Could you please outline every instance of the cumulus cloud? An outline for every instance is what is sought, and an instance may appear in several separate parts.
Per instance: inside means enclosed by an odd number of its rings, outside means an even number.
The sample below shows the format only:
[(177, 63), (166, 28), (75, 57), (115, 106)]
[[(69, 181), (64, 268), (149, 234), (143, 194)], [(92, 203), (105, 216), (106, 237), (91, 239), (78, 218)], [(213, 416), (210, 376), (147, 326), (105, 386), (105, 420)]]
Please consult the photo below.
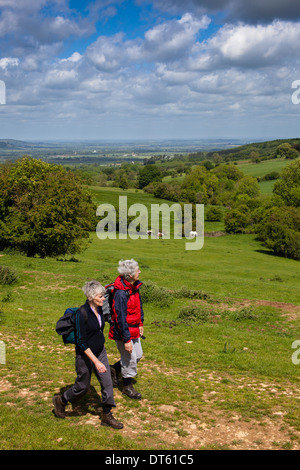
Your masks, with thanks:
[[(185, 0), (183, 3), (182, 0), (154, 0), (154, 4), (157, 9), (165, 11), (193, 11), (202, 14), (214, 14), (221, 11), (230, 21), (236, 21), (240, 20), (247, 23), (255, 23), (262, 22), (269, 23), (276, 19), (296, 21), (300, 19), (300, 3), (295, 0), (253, 0), (249, 1), (243, 0)], [(142, 2), (145, 0), (139, 0)]]
[[(0, 77), (8, 83), (6, 114), (16, 112), (15, 116), (19, 116), (27, 106), (30, 110), (29, 116), (46, 116), (55, 123), (58, 111), (60, 121), (78, 122), (78, 126), (86, 124), (91, 130), (99, 121), (111, 122), (112, 127), (116, 122), (134, 122), (137, 126), (151, 117), (152, 121), (178, 122), (178, 130), (183, 129), (179, 122), (193, 123), (194, 129), (209, 122), (227, 125), (228, 116), (239, 125), (239, 119), (257, 118), (261, 114), (268, 116), (290, 110), (289, 88), (293, 80), (300, 78), (295, 74), (300, 67), (300, 51), (297, 46), (300, 40), (300, 23), (294, 20), (273, 19), (269, 8), (269, 22), (256, 24), (254, 20), (254, 8), (259, 19), (259, 2), (240, 2), (236, 0), (189, 0), (185, 2), (174, 0), (155, 0), (155, 5), (161, 11), (169, 7), (182, 14), (161, 16), (141, 35), (129, 39), (125, 32), (108, 35), (101, 30), (98, 37), (93, 37), (93, 41), (77, 50), (76, 46), (63, 58), (61, 54), (66, 40), (72, 37), (79, 38), (94, 31), (90, 15), (93, 10), (97, 19), (107, 11), (107, 16), (115, 14), (115, 10), (123, 1), (99, 0), (90, 4), (85, 19), (77, 15), (69, 14), (68, 5), (64, 0), (53, 2), (51, 12), (41, 20), (41, 10), (47, 0), (14, 1), (0, 0), (2, 11), (0, 18), (0, 38), (7, 47), (5, 55), (0, 61)], [(226, 10), (231, 16), (235, 10), (244, 22), (229, 21), (213, 33), (211, 12)], [(272, 11), (278, 10), (281, 2), (274, 0)], [(206, 30), (205, 40), (201, 33)]]
[(197, 68), (197, 59), (199, 70), (210, 67), (239, 66), (247, 68), (267, 67), (273, 64), (278, 65), (292, 60), (294, 62), (300, 59), (298, 44), (300, 39), (300, 32), (299, 23), (286, 22), (282, 21), (275, 21), (271, 24), (267, 25), (247, 25), (243, 24), (235, 25), (227, 25), (220, 29), (216, 35), (198, 46), (199, 53), (195, 60), (195, 68)]

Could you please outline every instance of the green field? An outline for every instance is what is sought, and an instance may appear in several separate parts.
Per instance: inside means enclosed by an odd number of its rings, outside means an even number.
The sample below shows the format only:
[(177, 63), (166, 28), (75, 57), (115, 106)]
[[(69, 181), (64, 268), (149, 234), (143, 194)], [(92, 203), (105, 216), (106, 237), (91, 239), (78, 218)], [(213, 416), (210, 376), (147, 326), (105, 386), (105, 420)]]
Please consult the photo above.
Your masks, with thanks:
[[(300, 295), (299, 290), (300, 264), (294, 260), (276, 257), (264, 249), (253, 235), (229, 235), (205, 238), (203, 250), (187, 252), (184, 239), (100, 240), (92, 232), (87, 250), (72, 260), (29, 258), (16, 253), (1, 252), (0, 265), (14, 269), (18, 277), (16, 284), (0, 286), (0, 339), (6, 346), (6, 362), (0, 365), (0, 450), (38, 449), (112, 449), (116, 450), (165, 449), (300, 449), (299, 382), (300, 365), (292, 361), (293, 343), (300, 340)], [(98, 384), (94, 377), (89, 394), (73, 407), (69, 407), (66, 420), (58, 420), (52, 413), (52, 396), (72, 384), (75, 378), (73, 348), (64, 346), (55, 329), (55, 323), (67, 307), (79, 305), (85, 301), (81, 288), (87, 279), (95, 278), (106, 284), (116, 277), (118, 260), (134, 257), (139, 263), (145, 293), (152, 281), (159, 288), (152, 300), (144, 302), (145, 324), (144, 357), (140, 364), (136, 387), (142, 393), (143, 399), (134, 403), (115, 388), (117, 408), (113, 414), (125, 424), (121, 431), (101, 427), (99, 418), (100, 404)], [(92, 187), (91, 191), (96, 204), (107, 203), (116, 204), (120, 195), (128, 195), (128, 205), (139, 202), (148, 206), (161, 201), (141, 192)], [(111, 364), (117, 359), (116, 346), (108, 339), (106, 344)], [(197, 307), (200, 313), (198, 318), (183, 316), (183, 309)], [(205, 231), (221, 230), (222, 223), (205, 225)], [(197, 291), (199, 295), (192, 298), (192, 291)]]

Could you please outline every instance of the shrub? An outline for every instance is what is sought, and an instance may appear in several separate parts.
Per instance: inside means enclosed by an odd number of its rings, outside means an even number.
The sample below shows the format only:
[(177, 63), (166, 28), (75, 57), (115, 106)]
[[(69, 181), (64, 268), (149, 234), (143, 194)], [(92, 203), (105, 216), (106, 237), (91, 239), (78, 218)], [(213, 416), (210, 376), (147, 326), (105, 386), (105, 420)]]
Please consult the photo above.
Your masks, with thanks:
[(184, 298), (197, 299), (208, 300), (212, 299), (210, 295), (200, 290), (193, 290), (186, 287), (187, 286), (182, 286), (182, 287), (174, 291), (174, 295), (179, 298)]
[(207, 322), (211, 313), (206, 307), (202, 307), (194, 305), (190, 305), (190, 306), (183, 307), (180, 311), (179, 315), (179, 319), (186, 323), (190, 323), (192, 322), (199, 323), (203, 323)]
[(258, 316), (253, 307), (245, 307), (241, 309), (232, 313), (231, 316), (231, 317), (234, 321), (253, 320), (257, 320), (258, 318)]
[(257, 224), (257, 232), (259, 240), (261, 240), (264, 246), (270, 249), (279, 255), (298, 260), (300, 259), (300, 209), (295, 207), (289, 207), (285, 206), (280, 208), (276, 207), (272, 208), (265, 212), (263, 219)]
[(226, 232), (231, 233), (244, 233), (250, 230), (251, 218), (251, 214), (249, 208), (245, 205), (241, 205), (239, 208), (233, 209), (226, 213), (224, 223)]
[(212, 221), (210, 222), (218, 221), (222, 221), (223, 216), (223, 212), (221, 208), (213, 206), (207, 210), (206, 219), (206, 221)]
[(172, 294), (167, 288), (158, 286), (158, 285), (151, 281), (145, 281), (141, 290), (141, 297), (143, 303), (154, 303), (161, 307), (165, 307), (169, 306), (172, 301)]
[(6, 267), (0, 266), (0, 284), (5, 285), (10, 285), (16, 282), (17, 280), (17, 276), (14, 270), (13, 270), (8, 267)]

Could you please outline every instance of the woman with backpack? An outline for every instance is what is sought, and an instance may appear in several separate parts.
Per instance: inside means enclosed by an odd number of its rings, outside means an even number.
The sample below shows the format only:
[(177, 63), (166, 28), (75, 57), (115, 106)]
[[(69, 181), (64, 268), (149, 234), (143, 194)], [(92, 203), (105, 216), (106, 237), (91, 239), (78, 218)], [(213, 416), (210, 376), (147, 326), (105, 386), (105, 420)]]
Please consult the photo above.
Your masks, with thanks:
[(87, 298), (86, 303), (79, 308), (76, 317), (75, 337), (76, 351), (76, 367), (77, 377), (75, 383), (61, 395), (57, 395), (53, 397), (54, 411), (55, 415), (60, 418), (65, 418), (65, 408), (68, 402), (73, 402), (88, 392), (90, 386), (92, 370), (94, 370), (101, 387), (103, 413), (102, 414), (101, 425), (106, 426), (110, 426), (117, 429), (123, 428), (123, 424), (117, 421), (112, 414), (111, 409), (116, 406), (113, 394), (113, 385), (106, 350), (104, 345), (105, 341), (103, 331), (105, 322), (102, 312), (102, 307), (104, 300), (105, 288), (97, 281), (93, 280), (84, 285), (83, 290)]
[(143, 326), (144, 316), (139, 289), (142, 284), (139, 280), (140, 270), (138, 264), (135, 260), (120, 260), (118, 269), (119, 274), (114, 283), (114, 289), (115, 289), (112, 308), (112, 320), (108, 338), (115, 340), (118, 349), (120, 353), (120, 360), (110, 367), (114, 385), (118, 385), (117, 377), (120, 372), (123, 380), (123, 393), (130, 398), (137, 399), (141, 399), (141, 394), (133, 388), (132, 380), (137, 374), (137, 365), (143, 354), (140, 338), (143, 336)]

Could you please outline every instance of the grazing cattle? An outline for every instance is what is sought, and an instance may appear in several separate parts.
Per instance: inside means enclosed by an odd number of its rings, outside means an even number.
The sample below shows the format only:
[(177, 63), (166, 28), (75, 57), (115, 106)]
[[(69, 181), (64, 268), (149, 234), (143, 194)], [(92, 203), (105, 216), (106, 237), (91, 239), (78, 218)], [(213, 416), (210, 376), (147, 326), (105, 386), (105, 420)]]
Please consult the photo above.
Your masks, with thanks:
[(198, 233), (195, 231), (191, 231), (189, 235), (192, 239), (193, 238), (198, 237)]
[(157, 234), (157, 238), (161, 238), (165, 235), (161, 232), (158, 232)]
[(153, 232), (152, 230), (147, 230), (147, 235), (150, 236), (154, 233)]

